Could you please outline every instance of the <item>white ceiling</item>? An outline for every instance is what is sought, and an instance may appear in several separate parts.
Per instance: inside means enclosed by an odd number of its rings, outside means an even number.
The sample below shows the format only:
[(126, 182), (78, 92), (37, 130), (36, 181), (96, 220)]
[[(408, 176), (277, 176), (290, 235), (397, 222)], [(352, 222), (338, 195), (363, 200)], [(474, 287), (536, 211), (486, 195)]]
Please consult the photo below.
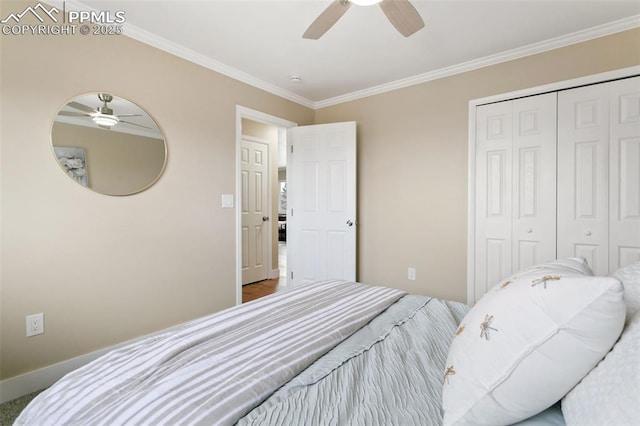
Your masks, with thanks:
[[(313, 108), (320, 107), (543, 51), (619, 31), (640, 26), (640, 1), (596, 0), (499, 0), (495, 1), (477, 0), (412, 0), (427, 26), (409, 38), (405, 38), (392, 27), (378, 6), (362, 7), (354, 5), (320, 40), (306, 40), (301, 37), (310, 23), (330, 4), (330, 0), (211, 0), (207, 1), (82, 0), (65, 2), (67, 10), (86, 8), (113, 11), (122, 10), (126, 12), (125, 34), (258, 87)], [(293, 74), (302, 79), (298, 84), (289, 80)]]

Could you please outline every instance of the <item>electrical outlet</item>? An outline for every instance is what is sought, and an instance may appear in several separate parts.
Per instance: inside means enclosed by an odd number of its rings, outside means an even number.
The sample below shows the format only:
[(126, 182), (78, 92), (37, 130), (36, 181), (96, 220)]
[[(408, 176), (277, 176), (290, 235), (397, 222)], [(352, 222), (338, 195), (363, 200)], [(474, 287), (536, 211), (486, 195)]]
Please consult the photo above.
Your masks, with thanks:
[(36, 335), (43, 334), (44, 332), (44, 318), (43, 313), (39, 313), (27, 316), (26, 317), (26, 336), (29, 337)]
[(408, 279), (411, 280), (415, 280), (416, 278), (416, 269), (413, 267), (409, 267), (408, 270)]

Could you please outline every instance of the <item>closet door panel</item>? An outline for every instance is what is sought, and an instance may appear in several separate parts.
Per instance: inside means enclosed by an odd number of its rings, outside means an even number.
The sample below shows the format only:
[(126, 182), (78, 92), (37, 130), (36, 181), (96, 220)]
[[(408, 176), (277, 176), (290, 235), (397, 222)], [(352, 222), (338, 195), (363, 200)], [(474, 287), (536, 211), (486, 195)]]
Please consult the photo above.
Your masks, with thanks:
[(557, 257), (562, 258), (576, 256), (585, 257), (596, 275), (607, 275), (609, 267), (609, 240), (608, 236), (609, 218), (609, 121), (609, 87), (604, 84), (563, 91), (558, 94), (558, 146)]
[(513, 236), (513, 272), (536, 264), (554, 260), (556, 256), (556, 152), (557, 93), (550, 93), (521, 99), (514, 101), (513, 140), (514, 157), (513, 170), (514, 185)]
[(490, 288), (511, 273), (511, 247), (512, 233), (511, 229), (512, 201), (512, 102), (503, 102), (478, 107), (476, 125), (476, 205), (475, 268), (475, 295), (483, 295)]
[(610, 83), (611, 89), (610, 148), (611, 163), (610, 174), (610, 215), (609, 230), (610, 234), (609, 243), (609, 271), (613, 272), (620, 267), (640, 260), (640, 76)]

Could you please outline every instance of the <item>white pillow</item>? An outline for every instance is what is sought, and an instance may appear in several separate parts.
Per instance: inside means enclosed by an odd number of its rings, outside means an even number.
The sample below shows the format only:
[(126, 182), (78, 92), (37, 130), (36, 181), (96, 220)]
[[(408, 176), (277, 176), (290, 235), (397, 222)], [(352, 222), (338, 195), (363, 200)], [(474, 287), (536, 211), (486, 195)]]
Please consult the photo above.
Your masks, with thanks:
[[(579, 275), (585, 275), (592, 276), (594, 275), (585, 258), (581, 257), (560, 259), (522, 269), (521, 271), (513, 275), (512, 277), (516, 277), (524, 273), (539, 271), (550, 270), (559, 273), (575, 273)], [(505, 282), (503, 281), (497, 285), (501, 285)]]
[(466, 315), (457, 331), (448, 355), (444, 377), (443, 395), (444, 425), (461, 424), (488, 425), (511, 424), (525, 419), (545, 409), (555, 403), (582, 379), (610, 349), (617, 339), (623, 326), (625, 314), (622, 284), (613, 277), (591, 277), (584, 261), (580, 259), (568, 259), (528, 268), (499, 283), (482, 298)]
[(627, 308), (627, 323), (629, 323), (633, 315), (640, 310), (640, 261), (623, 267), (611, 274), (623, 283), (625, 301)]
[(626, 325), (617, 343), (601, 362), (573, 389), (562, 399), (562, 410), (567, 424), (590, 425), (634, 425), (640, 422), (640, 261), (619, 269), (612, 275), (622, 281), (627, 309)]
[(627, 426), (638, 425), (640, 421), (640, 314), (636, 314), (632, 320), (625, 328), (619, 340), (602, 361), (571, 391), (562, 399), (562, 411), (567, 425), (590, 425), (597, 426), (606, 425)]

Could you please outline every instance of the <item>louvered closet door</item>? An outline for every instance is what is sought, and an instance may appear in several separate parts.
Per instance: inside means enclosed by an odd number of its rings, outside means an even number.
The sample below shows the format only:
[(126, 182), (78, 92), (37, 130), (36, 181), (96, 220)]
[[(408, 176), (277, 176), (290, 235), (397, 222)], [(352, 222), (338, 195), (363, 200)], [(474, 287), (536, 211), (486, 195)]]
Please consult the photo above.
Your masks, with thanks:
[(595, 275), (607, 275), (609, 268), (608, 262), (609, 240), (608, 235), (609, 219), (609, 87), (606, 83), (559, 92), (558, 102), (558, 258), (578, 256), (586, 258)]
[(479, 106), (476, 115), (476, 191), (475, 288), (476, 300), (495, 284), (516, 271), (531, 265), (555, 259), (556, 253), (555, 239), (556, 177), (556, 94), (552, 93), (511, 101)]
[(640, 76), (610, 83), (611, 108), (610, 125), (610, 201), (609, 224), (609, 272), (613, 272), (620, 267), (640, 260)]

